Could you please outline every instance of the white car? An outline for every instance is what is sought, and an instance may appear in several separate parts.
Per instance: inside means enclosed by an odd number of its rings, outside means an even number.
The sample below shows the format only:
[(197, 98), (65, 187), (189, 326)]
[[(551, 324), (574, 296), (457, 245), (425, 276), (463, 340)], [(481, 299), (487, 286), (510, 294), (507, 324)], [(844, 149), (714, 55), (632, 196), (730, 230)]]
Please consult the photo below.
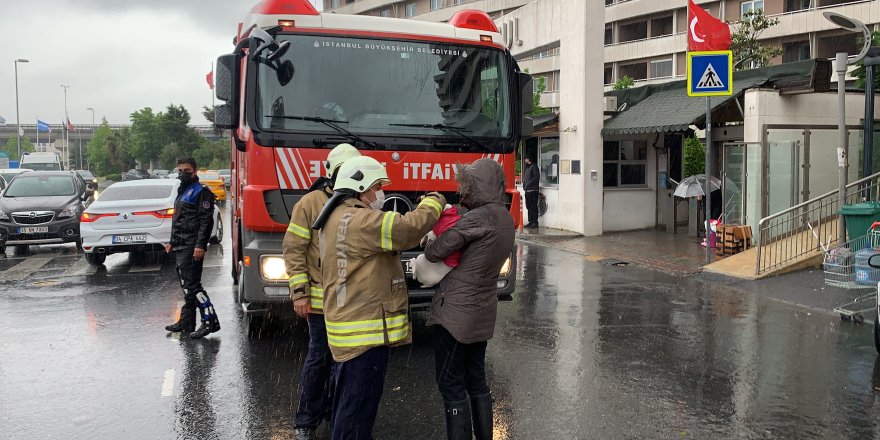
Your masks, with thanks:
[[(120, 182), (113, 184), (103, 191), (81, 216), (80, 229), (82, 244), (88, 262), (93, 265), (102, 265), (109, 254), (124, 252), (164, 251), (164, 244), (170, 241), (172, 219), (180, 181), (176, 179), (149, 179)], [(223, 235), (223, 227), (219, 208), (214, 205), (214, 224), (210, 240), (214, 244), (220, 243)]]
[(0, 169), (0, 176), (5, 180), (7, 184), (10, 183), (13, 178), (17, 175), (24, 172), (33, 171), (32, 169), (18, 168), (13, 169)]

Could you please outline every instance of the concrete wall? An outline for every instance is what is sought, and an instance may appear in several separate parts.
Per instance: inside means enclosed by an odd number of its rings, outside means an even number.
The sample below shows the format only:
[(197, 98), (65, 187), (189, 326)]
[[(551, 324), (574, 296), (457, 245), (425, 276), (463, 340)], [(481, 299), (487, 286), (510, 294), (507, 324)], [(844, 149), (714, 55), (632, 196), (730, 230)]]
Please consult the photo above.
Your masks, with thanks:
[[(602, 203), (602, 144), (601, 131), (603, 119), (603, 90), (601, 86), (603, 79), (604, 8), (589, 7), (588, 2), (583, 0), (538, 0), (496, 20), (499, 25), (516, 17), (519, 21), (519, 38), (523, 44), (515, 44), (512, 51), (516, 57), (559, 42), (560, 90), (566, 90), (559, 96), (560, 118), (560, 160), (580, 160), (582, 173), (578, 175), (560, 174), (558, 189), (547, 188), (543, 191), (548, 200), (548, 213), (541, 218), (542, 225), (581, 233), (587, 235), (601, 235), (603, 226)], [(590, 170), (597, 170), (597, 180), (590, 179)]]

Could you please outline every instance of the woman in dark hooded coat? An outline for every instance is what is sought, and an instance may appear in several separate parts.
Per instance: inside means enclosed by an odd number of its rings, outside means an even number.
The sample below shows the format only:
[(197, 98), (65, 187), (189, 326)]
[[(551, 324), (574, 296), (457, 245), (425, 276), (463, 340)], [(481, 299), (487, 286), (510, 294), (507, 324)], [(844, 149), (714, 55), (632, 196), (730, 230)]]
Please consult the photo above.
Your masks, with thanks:
[(492, 401), (485, 375), (485, 354), (488, 340), (493, 336), (498, 302), (496, 282), (502, 267), (512, 251), (515, 239), (515, 228), (511, 214), (504, 204), (505, 177), (503, 168), (492, 159), (481, 159), (459, 170), (457, 177), (462, 206), (468, 209), (455, 226), (446, 231), (426, 246), (425, 255), (430, 262), (440, 261), (457, 250), (462, 252), (460, 262), (440, 283), (432, 300), (429, 324), (433, 324), (437, 384), (444, 401), (448, 439), (470, 439), (473, 433), (477, 440), (492, 439)]

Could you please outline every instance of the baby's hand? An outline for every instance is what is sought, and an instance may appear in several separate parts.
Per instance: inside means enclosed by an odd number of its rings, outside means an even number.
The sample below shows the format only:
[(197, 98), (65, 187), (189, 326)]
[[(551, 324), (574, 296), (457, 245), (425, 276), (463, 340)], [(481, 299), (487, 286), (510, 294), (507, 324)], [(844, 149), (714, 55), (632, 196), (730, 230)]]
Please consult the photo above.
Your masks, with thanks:
[(431, 242), (435, 240), (437, 236), (432, 232), (434, 231), (430, 231), (421, 239), (420, 244), (420, 246), (424, 248), (425, 247)]

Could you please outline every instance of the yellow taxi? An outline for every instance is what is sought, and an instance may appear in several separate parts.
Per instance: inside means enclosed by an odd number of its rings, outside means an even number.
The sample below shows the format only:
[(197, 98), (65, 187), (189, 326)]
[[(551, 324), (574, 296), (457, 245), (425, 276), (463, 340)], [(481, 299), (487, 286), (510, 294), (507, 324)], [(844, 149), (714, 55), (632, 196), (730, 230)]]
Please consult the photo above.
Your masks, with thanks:
[(198, 172), (199, 182), (209, 187), (209, 188), (215, 196), (216, 200), (220, 205), (224, 205), (227, 197), (227, 193), (223, 178), (214, 170), (209, 170), (203, 171), (201, 170)]

